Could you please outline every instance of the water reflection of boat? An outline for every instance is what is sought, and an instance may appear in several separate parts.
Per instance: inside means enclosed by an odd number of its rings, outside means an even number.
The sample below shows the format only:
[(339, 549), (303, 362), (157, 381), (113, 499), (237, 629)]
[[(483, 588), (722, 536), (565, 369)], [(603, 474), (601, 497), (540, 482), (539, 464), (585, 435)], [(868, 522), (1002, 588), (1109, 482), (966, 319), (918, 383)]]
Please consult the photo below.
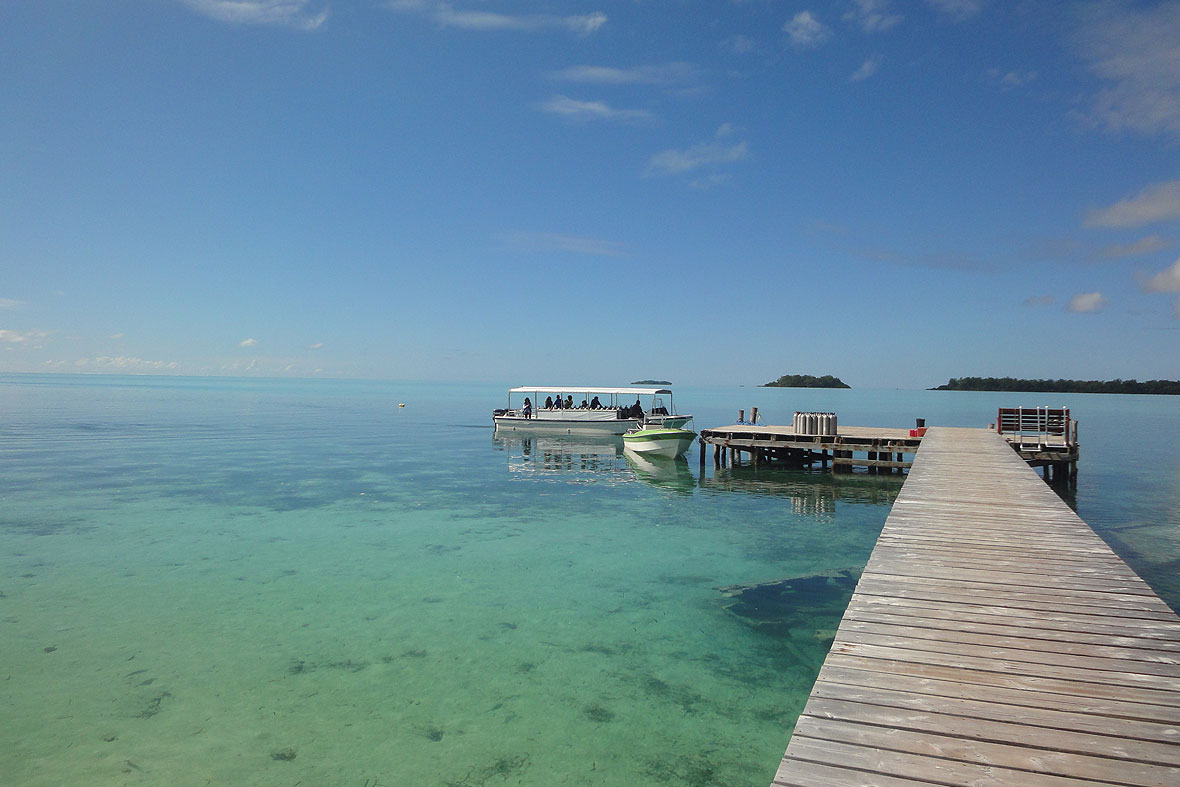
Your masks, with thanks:
[(513, 473), (530, 474), (565, 474), (575, 481), (577, 477), (627, 476), (631, 474), (630, 468), (623, 458), (623, 446), (621, 437), (614, 435), (538, 435), (520, 431), (494, 430), (493, 443), (507, 454), (509, 468)]
[(634, 471), (636, 477), (649, 484), (682, 492), (691, 492), (696, 486), (696, 479), (691, 473), (688, 463), (683, 458), (673, 459), (657, 456), (639, 454), (625, 450), (624, 455), (629, 465)]

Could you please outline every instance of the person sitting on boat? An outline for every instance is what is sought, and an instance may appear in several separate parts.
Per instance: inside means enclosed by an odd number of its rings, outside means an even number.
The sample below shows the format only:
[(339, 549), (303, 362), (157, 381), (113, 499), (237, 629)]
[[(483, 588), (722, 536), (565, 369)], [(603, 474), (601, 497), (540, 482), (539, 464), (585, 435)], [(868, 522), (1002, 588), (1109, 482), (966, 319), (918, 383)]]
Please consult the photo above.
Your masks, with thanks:
[(579, 409), (589, 409), (589, 406), (587, 400), (583, 399), (579, 407)]
[(572, 395), (567, 395), (564, 407), (567, 409), (573, 409), (573, 402)]
[(553, 400), (551, 396), (547, 396), (546, 400), (544, 405), (545, 409), (549, 410), (553, 409)]
[(531, 419), (532, 411), (532, 406), (530, 398), (526, 396), (523, 406), (522, 411), (525, 419)]
[(638, 397), (635, 403), (630, 409), (630, 418), (643, 418), (643, 409), (639, 398)]
[(559, 409), (557, 410), (563, 409), (563, 399), (559, 396), (554, 402), (554, 409)]
[(594, 396), (590, 403), (590, 409), (601, 409), (602, 406), (598, 397)]

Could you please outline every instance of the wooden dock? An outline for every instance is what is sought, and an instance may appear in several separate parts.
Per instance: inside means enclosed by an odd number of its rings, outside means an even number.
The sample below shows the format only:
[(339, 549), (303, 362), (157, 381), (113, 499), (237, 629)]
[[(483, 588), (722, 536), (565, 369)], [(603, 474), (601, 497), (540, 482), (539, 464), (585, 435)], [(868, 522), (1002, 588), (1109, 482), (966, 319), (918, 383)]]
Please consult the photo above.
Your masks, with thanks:
[[(826, 436), (801, 434), (789, 426), (736, 424), (700, 430), (701, 443), (714, 445), (714, 464), (718, 467), (740, 464), (742, 452), (746, 453), (754, 464), (779, 461), (801, 467), (819, 464), (826, 468), (830, 462), (833, 469), (850, 471), (854, 465), (868, 468), (871, 473), (900, 472), (909, 468), (912, 462), (904, 457), (916, 453), (922, 438), (911, 434), (909, 430), (896, 428), (840, 426), (836, 434)], [(702, 444), (700, 459), (703, 466), (705, 459), (705, 450)]]
[(1061, 785), (1180, 785), (1180, 619), (1037, 475), (995, 431), (930, 428), (859, 583), (772, 785)]

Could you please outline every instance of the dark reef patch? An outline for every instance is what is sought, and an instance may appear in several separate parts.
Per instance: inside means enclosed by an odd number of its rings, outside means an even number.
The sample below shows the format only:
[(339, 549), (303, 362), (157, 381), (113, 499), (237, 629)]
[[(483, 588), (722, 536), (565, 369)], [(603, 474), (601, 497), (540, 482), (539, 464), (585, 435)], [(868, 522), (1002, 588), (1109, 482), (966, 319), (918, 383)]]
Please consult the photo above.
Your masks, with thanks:
[(829, 639), (838, 625), (851, 598), (862, 570), (858, 567), (749, 585), (737, 585), (719, 588), (723, 595), (732, 600), (724, 604), (726, 609), (759, 631), (773, 636), (818, 641)]

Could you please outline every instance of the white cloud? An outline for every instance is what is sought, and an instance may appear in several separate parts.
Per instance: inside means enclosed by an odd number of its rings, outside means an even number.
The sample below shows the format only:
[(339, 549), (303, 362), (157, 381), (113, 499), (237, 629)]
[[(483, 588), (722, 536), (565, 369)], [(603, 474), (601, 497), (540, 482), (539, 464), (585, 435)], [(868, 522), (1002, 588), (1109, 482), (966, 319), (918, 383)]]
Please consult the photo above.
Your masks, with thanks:
[(699, 77), (700, 71), (695, 65), (685, 62), (670, 62), (664, 64), (635, 66), (627, 68), (587, 65), (572, 66), (552, 73), (552, 77), (557, 80), (588, 84), (611, 85), (644, 84), (651, 85), (665, 85), (682, 84), (694, 81)]
[(116, 333), (108, 336), (107, 338), (113, 340), (118, 340), (124, 338), (125, 334), (121, 332), (120, 333)]
[(318, 13), (309, 8), (311, 0), (182, 0), (197, 12), (216, 20), (237, 24), (265, 24), (286, 26), (309, 31), (317, 29), (327, 20), (329, 13), (326, 7)]
[(253, 338), (247, 338), (239, 343), (239, 347), (252, 347), (257, 345), (257, 340)]
[(985, 0), (926, 0), (927, 4), (944, 15), (961, 20), (974, 16), (980, 12)]
[(622, 244), (616, 242), (557, 233), (531, 232), (518, 232), (502, 235), (501, 240), (514, 249), (527, 252), (567, 252), (600, 256), (622, 256), (626, 253)]
[(891, 29), (902, 21), (902, 15), (892, 12), (889, 7), (889, 0), (854, 0), (854, 9), (843, 16), (844, 20), (857, 24), (866, 33), (882, 32)]
[(318, 350), (324, 347), (324, 342), (317, 342), (308, 346), (308, 350)]
[(649, 120), (655, 117), (650, 111), (639, 109), (617, 109), (601, 101), (582, 101), (562, 95), (556, 95), (539, 106), (541, 111), (559, 116), (567, 120), (578, 122), (599, 120), (623, 122), (633, 122)]
[(1128, 244), (1116, 244), (1105, 247), (1100, 253), (1100, 258), (1112, 259), (1150, 254), (1164, 249), (1171, 245), (1165, 238), (1152, 234)]
[(1098, 311), (1107, 305), (1107, 301), (1100, 292), (1078, 294), (1072, 297), (1067, 306), (1067, 310), (1073, 313), (1088, 313)]
[(1160, 292), (1169, 292), (1180, 293), (1180, 259), (1177, 259), (1170, 267), (1157, 274), (1145, 283), (1144, 288), (1147, 292), (1157, 293)]
[(1090, 211), (1084, 224), (1089, 227), (1104, 227), (1125, 228), (1136, 227), (1164, 221), (1180, 219), (1180, 180), (1151, 184), (1133, 197), (1126, 198), (1106, 208)]
[(1075, 37), (1081, 55), (1089, 64), (1090, 70), (1106, 84), (1096, 96), (1092, 113), (1096, 122), (1112, 131), (1131, 131), (1150, 134), (1161, 133), (1180, 137), (1180, 3), (1163, 3), (1150, 7), (1110, 2), (1089, 4), (1085, 7), (1084, 20)]
[(731, 124), (725, 123), (717, 130), (714, 140), (681, 150), (671, 149), (660, 152), (652, 156), (645, 171), (646, 176), (658, 176), (677, 175), (704, 167), (733, 163), (748, 158), (748, 147), (745, 141), (727, 145), (723, 140), (734, 135), (735, 131)]
[(8, 298), (0, 298), (0, 309), (14, 309), (24, 305), (24, 301)]
[(811, 12), (805, 10), (796, 14), (791, 21), (784, 24), (783, 29), (788, 36), (792, 45), (800, 49), (804, 49), (817, 47), (827, 41), (832, 36), (829, 28), (821, 23)]
[[(1144, 282), (1143, 287), (1146, 292), (1153, 293), (1180, 293), (1180, 257), (1172, 265)], [(1180, 320), (1180, 298), (1177, 298), (1174, 314)]]
[(424, 14), (442, 26), (481, 31), (511, 31), (534, 32), (549, 29), (565, 30), (580, 35), (591, 35), (607, 22), (607, 16), (599, 11), (583, 15), (562, 16), (549, 14), (524, 14), (516, 15), (474, 10), (457, 10), (450, 3), (421, 0), (396, 0), (388, 6), (398, 11)]
[(860, 67), (849, 77), (849, 81), (854, 82), (864, 81), (872, 76), (877, 71), (882, 59), (878, 56), (867, 58)]

